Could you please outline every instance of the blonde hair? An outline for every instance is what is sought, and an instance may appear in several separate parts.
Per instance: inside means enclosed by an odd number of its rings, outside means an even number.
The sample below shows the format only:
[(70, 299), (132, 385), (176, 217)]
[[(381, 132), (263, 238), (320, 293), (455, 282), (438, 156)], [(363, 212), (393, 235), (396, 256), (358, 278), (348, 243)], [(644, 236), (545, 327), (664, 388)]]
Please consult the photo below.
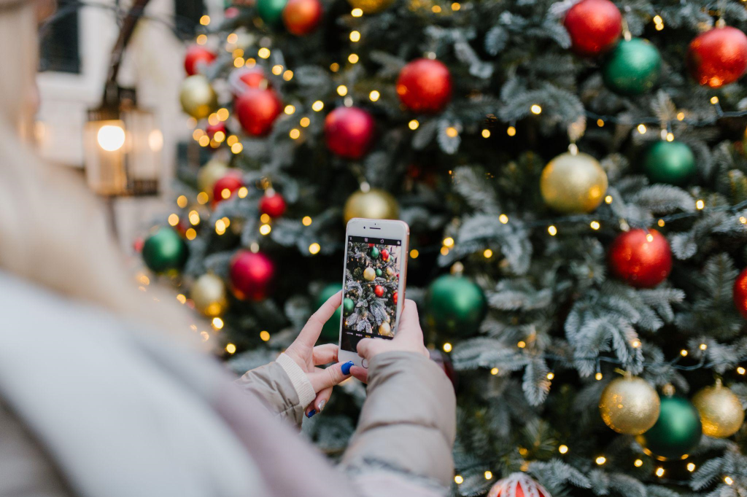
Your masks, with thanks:
[(33, 120), (33, 98), (27, 98), (33, 88), (38, 56), (36, 16), (32, 1), (19, 2), (15, 7), (7, 7), (7, 0), (0, 0), (0, 23), (0, 49), (4, 55), (5, 72), (0, 80), (0, 268), (43, 287), (71, 298), (105, 308), (132, 320), (151, 325), (192, 342), (197, 340), (189, 328), (190, 319), (174, 298), (151, 288), (145, 294), (137, 290), (133, 276), (125, 270), (125, 262), (109, 235), (105, 216), (100, 204), (69, 171), (46, 164), (35, 155), (23, 139)]

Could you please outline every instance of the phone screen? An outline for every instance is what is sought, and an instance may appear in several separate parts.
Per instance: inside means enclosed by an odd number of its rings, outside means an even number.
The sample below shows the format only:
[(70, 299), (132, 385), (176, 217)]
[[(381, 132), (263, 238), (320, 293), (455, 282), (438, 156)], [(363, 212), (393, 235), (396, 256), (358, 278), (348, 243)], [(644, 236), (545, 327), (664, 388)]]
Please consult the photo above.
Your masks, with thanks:
[(395, 336), (397, 324), (397, 310), (402, 244), (402, 240), (355, 236), (348, 236), (345, 268), (342, 335), (341, 340), (341, 349), (355, 352), (359, 341), (364, 338), (378, 338), (391, 339)]

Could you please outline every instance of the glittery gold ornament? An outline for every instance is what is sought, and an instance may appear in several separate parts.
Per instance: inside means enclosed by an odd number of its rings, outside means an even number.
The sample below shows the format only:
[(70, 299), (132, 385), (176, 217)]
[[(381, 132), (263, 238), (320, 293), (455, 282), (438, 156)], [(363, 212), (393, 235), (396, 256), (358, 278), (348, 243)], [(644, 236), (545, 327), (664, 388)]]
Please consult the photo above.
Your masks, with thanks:
[(206, 77), (202, 75), (195, 75), (187, 78), (182, 82), (180, 90), (180, 101), (184, 112), (196, 119), (202, 119), (207, 117), (218, 108), (217, 95), (212, 86)]
[(609, 427), (619, 433), (631, 435), (639, 435), (650, 429), (657, 421), (660, 411), (660, 399), (655, 389), (646, 381), (637, 377), (628, 376), (621, 378), (617, 378), (611, 381), (604, 390), (600, 399), (599, 407), (602, 418)]
[(209, 317), (221, 316), (225, 311), (228, 304), (225, 284), (223, 280), (214, 274), (207, 273), (199, 277), (195, 282), (192, 288), (190, 296), (194, 303), (195, 309)]
[(740, 401), (736, 395), (719, 381), (715, 386), (702, 389), (691, 400), (700, 414), (704, 434), (711, 437), (724, 438), (731, 436), (739, 430), (744, 420), (744, 412)]
[(372, 281), (376, 278), (376, 274), (374, 269), (369, 267), (365, 269), (363, 275), (364, 279), (368, 281)]
[(349, 197), (344, 206), (344, 217), (345, 223), (354, 218), (383, 219), (397, 219), (399, 215), (399, 207), (397, 202), (393, 196), (387, 192), (379, 189), (373, 188), (366, 192), (358, 191)]
[(354, 8), (359, 8), (366, 14), (372, 14), (377, 13), (382, 11), (388, 7), (393, 3), (393, 0), (349, 0), (350, 5)]
[(228, 164), (218, 159), (213, 159), (200, 168), (197, 178), (197, 185), (200, 191), (207, 193), (210, 198), (213, 192), (215, 183), (220, 179), (226, 176), (229, 170)]
[(564, 153), (551, 160), (545, 167), (541, 176), (540, 186), (542, 196), (546, 204), (553, 209), (566, 214), (591, 212), (597, 208), (603, 200), (608, 184), (607, 176), (597, 160), (588, 154), (580, 153)]
[(388, 336), (393, 336), (393, 333), (390, 325), (388, 322), (384, 321), (379, 327), (378, 331), (380, 335), (390, 337)]

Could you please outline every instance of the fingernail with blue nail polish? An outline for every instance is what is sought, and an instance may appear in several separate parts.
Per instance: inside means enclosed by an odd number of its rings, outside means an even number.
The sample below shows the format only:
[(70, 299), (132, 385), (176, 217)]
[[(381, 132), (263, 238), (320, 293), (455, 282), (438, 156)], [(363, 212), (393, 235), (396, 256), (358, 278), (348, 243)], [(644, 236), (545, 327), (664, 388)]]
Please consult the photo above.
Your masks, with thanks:
[(350, 374), (350, 370), (354, 363), (353, 361), (348, 361), (350, 362), (347, 362), (341, 366), (341, 370), (344, 375), (346, 375)]
[(307, 418), (310, 418), (316, 414), (316, 410), (312, 410), (307, 413)]

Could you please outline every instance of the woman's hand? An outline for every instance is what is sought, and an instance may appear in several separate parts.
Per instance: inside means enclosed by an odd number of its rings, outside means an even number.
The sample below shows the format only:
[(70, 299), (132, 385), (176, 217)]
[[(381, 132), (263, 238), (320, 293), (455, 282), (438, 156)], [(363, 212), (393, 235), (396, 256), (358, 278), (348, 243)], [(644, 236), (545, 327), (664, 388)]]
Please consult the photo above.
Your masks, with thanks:
[[(385, 352), (396, 351), (412, 352), (429, 357), (429, 353), (424, 344), (423, 333), (420, 325), (417, 307), (414, 301), (406, 299), (395, 336), (392, 340), (366, 338), (360, 341), (357, 346), (358, 355), (370, 362), (377, 355)], [(350, 371), (353, 376), (363, 382), (367, 382), (367, 369), (353, 365)]]
[[(331, 395), (333, 387), (348, 378), (352, 362), (344, 364), (338, 363), (338, 346), (334, 344), (315, 346), (324, 325), (332, 316), (341, 303), (343, 293), (340, 291), (327, 300), (309, 319), (295, 340), (285, 352), (307, 375), (317, 395), (313, 402), (306, 409), (307, 417), (311, 417), (317, 412), (321, 412)], [(337, 363), (326, 368), (315, 367), (333, 362)], [(348, 373), (343, 373), (343, 365)]]

